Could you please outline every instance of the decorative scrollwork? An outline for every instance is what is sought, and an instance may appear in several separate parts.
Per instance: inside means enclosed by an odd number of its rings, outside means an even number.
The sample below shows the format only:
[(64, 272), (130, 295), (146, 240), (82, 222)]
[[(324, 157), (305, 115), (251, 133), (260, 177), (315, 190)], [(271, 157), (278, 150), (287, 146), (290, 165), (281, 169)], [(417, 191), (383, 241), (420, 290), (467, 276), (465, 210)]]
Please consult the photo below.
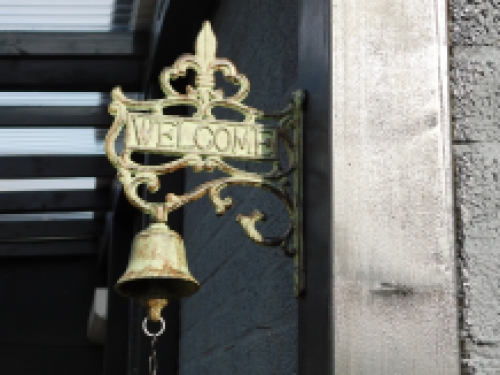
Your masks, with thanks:
[[(238, 215), (237, 220), (251, 239), (257, 243), (268, 246), (281, 246), (286, 255), (297, 255), (300, 245), (301, 220), (298, 208), (301, 204), (301, 111), (304, 95), (301, 91), (295, 92), (289, 106), (280, 112), (268, 114), (241, 103), (249, 93), (250, 83), (246, 76), (239, 73), (232, 62), (216, 57), (216, 40), (209, 23), (205, 22), (196, 42), (194, 55), (183, 55), (172, 66), (161, 73), (160, 82), (165, 97), (161, 99), (141, 101), (127, 98), (118, 86), (112, 92), (112, 102), (108, 110), (115, 117), (105, 142), (107, 156), (118, 172), (118, 178), (123, 185), (126, 196), (134, 206), (153, 217), (155, 221), (167, 221), (169, 213), (207, 194), (215, 207), (216, 214), (222, 215), (234, 204), (231, 197), (221, 197), (221, 193), (227, 186), (240, 185), (261, 187), (274, 194), (283, 201), (292, 219), (290, 226), (282, 236), (269, 238), (262, 236), (256, 227), (256, 222), (265, 220), (265, 215), (256, 210), (250, 216)], [(158, 176), (185, 168), (191, 168), (195, 171), (211, 172), (218, 170), (226, 176), (205, 183), (182, 195), (167, 194), (164, 202), (150, 202), (143, 199), (138, 192), (138, 186), (145, 184), (151, 193), (157, 191), (161, 185)], [(181, 157), (158, 165), (143, 165), (132, 160), (133, 152), (150, 152)], [(271, 169), (265, 173), (255, 173), (240, 169), (226, 162), (223, 158), (246, 160), (265, 161), (270, 163)], [(215, 72), (222, 72), (225, 78), (239, 87), (236, 94), (226, 98), (223, 91), (215, 88)], [(223, 107), (235, 110), (244, 116), (243, 122), (234, 122), (217, 119), (211, 111), (216, 107)], [(187, 74), (190, 69), (197, 73), (193, 86), (187, 86), (186, 93), (179, 93), (170, 82)], [(189, 106), (195, 109), (194, 115), (187, 117), (162, 115), (164, 108), (181, 105)], [(115, 146), (118, 136), (125, 131), (125, 148), (118, 154)], [(274, 126), (264, 125), (258, 120), (270, 120), (278, 124)]]

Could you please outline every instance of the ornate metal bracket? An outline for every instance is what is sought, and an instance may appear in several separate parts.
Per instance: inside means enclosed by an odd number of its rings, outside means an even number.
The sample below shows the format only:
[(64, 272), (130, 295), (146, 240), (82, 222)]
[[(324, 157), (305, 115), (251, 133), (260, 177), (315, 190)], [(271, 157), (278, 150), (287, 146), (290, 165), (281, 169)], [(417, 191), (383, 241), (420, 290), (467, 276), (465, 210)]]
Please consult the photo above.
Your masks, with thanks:
[[(222, 215), (234, 204), (230, 197), (221, 198), (220, 193), (226, 186), (241, 185), (261, 187), (273, 193), (284, 202), (291, 218), (290, 226), (285, 233), (277, 237), (269, 238), (262, 236), (256, 226), (257, 222), (265, 219), (265, 215), (257, 210), (247, 216), (241, 214), (236, 218), (248, 236), (256, 243), (267, 246), (280, 246), (285, 255), (295, 258), (296, 277), (295, 284), (296, 295), (300, 296), (304, 290), (302, 224), (302, 105), (305, 95), (300, 91), (295, 92), (289, 105), (281, 112), (269, 114), (241, 103), (249, 93), (250, 83), (246, 76), (239, 73), (233, 63), (228, 60), (216, 57), (216, 39), (209, 23), (205, 22), (196, 42), (194, 55), (182, 55), (172, 66), (161, 73), (159, 82), (166, 97), (156, 100), (138, 101), (127, 98), (119, 86), (112, 91), (112, 102), (108, 108), (115, 119), (106, 137), (106, 154), (118, 172), (118, 178), (123, 185), (126, 196), (133, 205), (159, 222), (166, 222), (169, 213), (187, 203), (208, 195), (214, 205), (216, 214)], [(217, 169), (227, 175), (205, 183), (182, 195), (168, 194), (164, 202), (150, 202), (143, 200), (136, 189), (144, 183), (152, 193), (161, 187), (158, 176), (188, 167), (201, 171), (212, 172)], [(159, 165), (143, 165), (132, 161), (133, 152), (153, 153), (176, 156), (181, 158)], [(268, 162), (270, 166), (269, 172), (261, 174), (242, 170), (227, 163), (222, 159), (252, 160)], [(218, 70), (222, 73), (226, 80), (239, 86), (238, 93), (227, 98), (223, 91), (215, 88), (215, 74)], [(186, 75), (189, 68), (197, 73), (194, 86), (187, 86), (186, 93), (180, 93), (172, 86), (171, 81)], [(224, 107), (237, 111), (245, 117), (241, 122), (216, 119), (212, 111), (216, 107)], [(190, 118), (163, 114), (163, 108), (180, 105), (190, 106), (196, 110)], [(125, 148), (119, 155), (115, 147), (117, 136), (125, 130)], [(271, 120), (277, 124), (273, 126), (261, 124), (257, 120)]]

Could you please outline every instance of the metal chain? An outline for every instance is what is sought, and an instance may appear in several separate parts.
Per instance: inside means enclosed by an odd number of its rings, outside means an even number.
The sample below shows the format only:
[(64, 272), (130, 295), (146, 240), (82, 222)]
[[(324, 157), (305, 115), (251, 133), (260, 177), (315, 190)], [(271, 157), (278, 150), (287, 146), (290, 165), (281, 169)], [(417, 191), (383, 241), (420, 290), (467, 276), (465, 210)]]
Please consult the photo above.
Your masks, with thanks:
[(149, 374), (152, 375), (156, 375), (158, 367), (158, 363), (156, 353), (155, 345), (157, 340), (157, 336), (156, 335), (152, 337), (151, 344), (151, 354), (149, 358)]
[(144, 333), (148, 336), (151, 337), (157, 337), (163, 334), (163, 333), (165, 329), (165, 322), (163, 318), (160, 318), (161, 327), (159, 331), (156, 333), (152, 333), (148, 330), (147, 325), (148, 320), (147, 316), (144, 320), (142, 325)]
[(146, 317), (143, 322), (143, 330), (145, 334), (151, 338), (151, 353), (149, 357), (149, 375), (156, 375), (158, 368), (158, 363), (155, 346), (157, 341), (157, 338), (164, 332), (165, 328), (165, 322), (163, 318), (160, 319), (160, 322), (162, 325), (159, 331), (155, 333), (151, 333), (147, 328), (147, 324), (148, 318)]

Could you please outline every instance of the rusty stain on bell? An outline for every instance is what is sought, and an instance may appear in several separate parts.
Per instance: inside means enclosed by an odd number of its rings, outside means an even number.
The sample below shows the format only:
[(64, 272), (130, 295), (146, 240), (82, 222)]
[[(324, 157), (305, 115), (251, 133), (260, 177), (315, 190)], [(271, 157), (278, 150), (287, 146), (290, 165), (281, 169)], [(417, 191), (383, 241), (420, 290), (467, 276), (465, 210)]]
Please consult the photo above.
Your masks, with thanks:
[[(187, 297), (195, 293), (199, 288), (199, 284), (191, 274), (188, 268), (184, 243), (179, 234), (172, 230), (164, 223), (153, 223), (146, 229), (137, 234), (133, 241), (131, 254), (128, 266), (125, 272), (118, 281), (115, 288), (120, 294), (132, 298), (138, 298), (142, 300), (167, 300), (173, 298)], [(159, 314), (152, 311), (163, 308), (166, 304), (160, 307), (160, 302), (148, 303), (151, 319), (155, 315), (159, 320)]]

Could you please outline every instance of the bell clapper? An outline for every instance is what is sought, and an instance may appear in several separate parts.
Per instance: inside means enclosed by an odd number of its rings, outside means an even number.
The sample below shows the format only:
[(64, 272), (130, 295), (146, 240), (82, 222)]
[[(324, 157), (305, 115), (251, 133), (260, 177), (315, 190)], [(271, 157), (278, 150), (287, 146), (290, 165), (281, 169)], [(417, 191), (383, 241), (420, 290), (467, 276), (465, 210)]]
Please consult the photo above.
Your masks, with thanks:
[(151, 321), (158, 322), (161, 320), (161, 313), (163, 308), (168, 305), (168, 300), (166, 299), (149, 299), (143, 302), (148, 309), (148, 316)]

